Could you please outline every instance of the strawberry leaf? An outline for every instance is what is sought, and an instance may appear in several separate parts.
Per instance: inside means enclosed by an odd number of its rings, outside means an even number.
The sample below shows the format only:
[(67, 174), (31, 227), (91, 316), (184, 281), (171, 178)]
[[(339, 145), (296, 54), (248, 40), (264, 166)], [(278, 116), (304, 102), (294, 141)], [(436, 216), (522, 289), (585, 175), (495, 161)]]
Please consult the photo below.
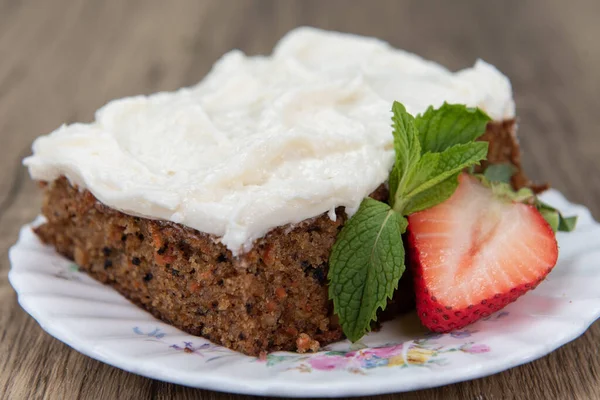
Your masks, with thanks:
[(576, 226), (577, 220), (577, 216), (564, 217), (560, 211), (536, 198), (535, 203), (536, 207), (540, 213), (549, 224), (552, 228), (554, 232), (570, 232), (574, 230)]
[(559, 213), (559, 224), (558, 231), (569, 232), (573, 231), (575, 229), (577, 221), (577, 217), (575, 216), (567, 217), (563, 217), (561, 213)]
[(531, 189), (524, 187), (516, 191), (512, 187), (509, 183), (495, 181), (491, 181), (487, 176), (487, 170), (493, 166), (489, 166), (483, 174), (479, 174), (473, 175), (481, 181), (483, 185), (490, 188), (496, 197), (503, 198), (508, 201), (529, 204), (535, 206), (542, 216), (550, 226), (555, 233), (559, 231), (566, 232), (570, 232), (575, 229), (577, 221), (577, 216), (565, 217), (555, 208), (543, 202), (535, 195)]
[(530, 204), (535, 202), (536, 197), (532, 190), (526, 187), (521, 188), (517, 191), (514, 190), (510, 184), (501, 182), (491, 182), (488, 184), (495, 196), (499, 197), (503, 197), (513, 202), (528, 203)]
[(550, 226), (552, 229), (552, 231), (556, 233), (558, 231), (560, 224), (560, 217), (558, 211), (554, 210), (544, 209), (539, 210), (539, 211), (542, 216)]
[(398, 286), (398, 282), (405, 269), (404, 260), (405, 256), (402, 236), (407, 226), (406, 219), (391, 209), (387, 204), (368, 198), (362, 203), (355, 215), (345, 224), (332, 249), (329, 261), (329, 296), (333, 301), (335, 313), (339, 315), (341, 325), (346, 336), (354, 343), (370, 330), (370, 322), (376, 319), (376, 313), (379, 308), (384, 308)]
[(517, 168), (511, 164), (497, 164), (489, 165), (484, 172), (484, 175), (486, 179), (493, 182), (497, 182), (510, 183), (512, 176), (517, 172)]

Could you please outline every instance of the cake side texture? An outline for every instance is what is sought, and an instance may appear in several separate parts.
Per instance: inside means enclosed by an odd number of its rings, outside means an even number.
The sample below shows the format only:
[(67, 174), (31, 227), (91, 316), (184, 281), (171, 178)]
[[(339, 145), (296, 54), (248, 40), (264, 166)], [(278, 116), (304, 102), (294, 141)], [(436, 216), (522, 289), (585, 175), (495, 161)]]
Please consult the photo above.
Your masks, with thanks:
[(536, 194), (549, 188), (548, 184), (538, 184), (531, 181), (524, 173), (521, 162), (521, 151), (518, 140), (515, 120), (511, 119), (500, 122), (492, 122), (487, 125), (485, 134), (480, 137), (479, 140), (488, 141), (489, 145), (487, 160), (483, 162), (477, 169), (478, 172), (482, 172), (488, 166), (492, 164), (512, 164), (515, 168), (515, 172), (511, 180), (511, 184), (515, 189), (519, 189), (523, 187), (530, 187)]
[[(103, 205), (87, 191), (80, 191), (63, 178), (46, 184), (42, 212), (48, 221), (35, 230), (43, 242), (53, 245), (59, 253), (73, 260), (92, 277), (113, 287), (130, 300), (164, 321), (192, 334), (205, 337), (217, 343), (249, 355), (258, 355), (264, 351), (287, 350), (312, 350), (342, 337), (341, 329), (332, 315), (327, 293), (326, 277), (329, 251), (346, 218), (342, 210), (338, 208), (335, 222), (324, 214), (297, 225), (277, 228), (256, 243), (252, 250), (242, 256), (233, 257), (230, 251), (214, 237), (171, 222), (153, 220), (127, 215)], [(383, 200), (388, 195), (383, 185), (373, 196)]]

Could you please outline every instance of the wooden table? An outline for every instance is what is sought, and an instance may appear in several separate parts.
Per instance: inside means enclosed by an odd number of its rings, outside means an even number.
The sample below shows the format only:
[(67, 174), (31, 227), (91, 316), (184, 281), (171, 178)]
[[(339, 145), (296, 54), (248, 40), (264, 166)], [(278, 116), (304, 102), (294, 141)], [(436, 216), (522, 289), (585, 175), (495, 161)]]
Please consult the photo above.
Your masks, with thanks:
[[(233, 47), (251, 54), (268, 53), (278, 38), (294, 26), (305, 24), (380, 37), (398, 47), (413, 51), (455, 69), (471, 65), (478, 56), (492, 63), (512, 79), (517, 105), (526, 170), (536, 179), (548, 180), (572, 200), (586, 205), (600, 218), (600, 45), (600, 1), (425, 1), (133, 1), (36, 1), (0, 0), (0, 323), (0, 399), (143, 398), (233, 398), (238, 396), (186, 388), (133, 375), (83, 356), (45, 333), (17, 304), (16, 296), (8, 282), (7, 248), (16, 240), (18, 228), (37, 215), (41, 197), (20, 162), (29, 153), (32, 140), (66, 122), (92, 120), (94, 110), (112, 98), (177, 88), (199, 81), (218, 57)], [(580, 338), (538, 361), (483, 379), (403, 395), (411, 399), (437, 398), (504, 399), (516, 396), (532, 399), (600, 399), (600, 323), (596, 323)]]

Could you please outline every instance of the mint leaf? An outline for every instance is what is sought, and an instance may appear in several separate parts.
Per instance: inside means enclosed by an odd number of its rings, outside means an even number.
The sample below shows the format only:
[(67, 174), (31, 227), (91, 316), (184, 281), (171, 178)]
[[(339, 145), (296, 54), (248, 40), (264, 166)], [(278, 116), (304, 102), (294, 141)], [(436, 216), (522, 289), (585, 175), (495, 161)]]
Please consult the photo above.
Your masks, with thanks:
[(487, 123), (490, 121), (490, 117), (481, 110), (477, 108), (469, 108), (463, 105), (445, 103), (438, 109), (428, 108), (424, 114), (418, 116), (415, 120), (415, 124), (419, 132), (419, 138), (422, 154), (429, 152), (441, 152), (448, 148), (457, 144), (465, 144), (473, 141), (481, 136), (485, 132)]
[[(423, 209), (425, 203), (415, 206), (416, 202), (410, 199), (439, 184), (464, 169), (477, 164), (487, 156), (488, 142), (473, 142), (484, 133), (489, 117), (480, 110), (466, 107), (462, 105), (451, 105), (446, 103), (437, 110), (430, 106), (426, 112), (415, 119), (411, 117), (400, 103), (395, 102), (393, 106), (394, 136), (396, 162), (389, 179), (390, 203), (395, 211), (407, 216), (405, 208), (411, 202), (410, 210)], [(422, 195), (427, 199), (427, 207), (431, 207), (451, 196), (451, 186), (447, 185), (442, 189)], [(413, 142), (416, 133), (418, 145)], [(434, 193), (439, 194), (437, 201)]]
[(399, 174), (398, 170), (395, 165), (391, 171), (388, 179), (389, 197), (389, 202), (392, 207), (394, 206), (397, 190), (400, 182), (399, 181)]
[(393, 132), (394, 142), (394, 147), (396, 155), (395, 167), (397, 170), (398, 177), (402, 178), (406, 173), (412, 169), (418, 160), (421, 150), (418, 133), (414, 123), (414, 118), (408, 113), (403, 105), (398, 102), (394, 102), (392, 108), (393, 115), (392, 119), (394, 128)]
[(484, 177), (490, 181), (499, 182), (510, 183), (512, 176), (517, 172), (517, 168), (513, 165), (504, 163), (502, 164), (497, 164), (489, 165), (484, 172)]
[(407, 192), (403, 195), (408, 199), (428, 189), (454, 175), (466, 168), (472, 165), (477, 164), (487, 156), (488, 146), (488, 142), (471, 142), (473, 143), (460, 144), (452, 146), (441, 153), (425, 153), (418, 162), (412, 175), (408, 177)]
[(387, 299), (391, 298), (401, 276), (405, 269), (402, 236), (407, 226), (406, 219), (391, 209), (387, 204), (368, 198), (362, 202), (355, 215), (347, 221), (333, 246), (329, 261), (329, 297), (333, 300), (335, 313), (339, 315), (341, 325), (346, 336), (353, 342), (361, 338), (370, 328), (370, 322), (375, 319), (377, 310), (386, 306)]
[(408, 201), (404, 207), (404, 212), (406, 216), (432, 207), (443, 202), (451, 197), (458, 186), (458, 178), (459, 172), (436, 185), (415, 195)]

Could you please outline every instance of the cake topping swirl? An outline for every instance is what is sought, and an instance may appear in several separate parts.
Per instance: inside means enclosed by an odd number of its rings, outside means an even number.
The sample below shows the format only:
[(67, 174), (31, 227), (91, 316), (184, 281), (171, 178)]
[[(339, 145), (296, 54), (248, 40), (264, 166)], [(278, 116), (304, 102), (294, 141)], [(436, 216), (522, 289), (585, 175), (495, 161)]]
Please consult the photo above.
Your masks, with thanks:
[(24, 161), (34, 179), (50, 181), (64, 174), (74, 185), (87, 189), (106, 205), (129, 214), (173, 221), (216, 236), (236, 255), (249, 249), (254, 241), (275, 227), (317, 216), (341, 206), (352, 216), (364, 198), (386, 180), (394, 162), (390, 104), (395, 100), (400, 100), (411, 114), (422, 113), (429, 105), (440, 106), (444, 101), (479, 107), (497, 121), (514, 117), (514, 106), (509, 80), (491, 65), (478, 60), (473, 67), (453, 73), (438, 65), (374, 39), (301, 27), (286, 35), (275, 48), (272, 55), (249, 57), (236, 50), (225, 54), (202, 81), (194, 86), (167, 93), (131, 97), (113, 101), (98, 110), (93, 123), (65, 125), (33, 142), (33, 154)]

